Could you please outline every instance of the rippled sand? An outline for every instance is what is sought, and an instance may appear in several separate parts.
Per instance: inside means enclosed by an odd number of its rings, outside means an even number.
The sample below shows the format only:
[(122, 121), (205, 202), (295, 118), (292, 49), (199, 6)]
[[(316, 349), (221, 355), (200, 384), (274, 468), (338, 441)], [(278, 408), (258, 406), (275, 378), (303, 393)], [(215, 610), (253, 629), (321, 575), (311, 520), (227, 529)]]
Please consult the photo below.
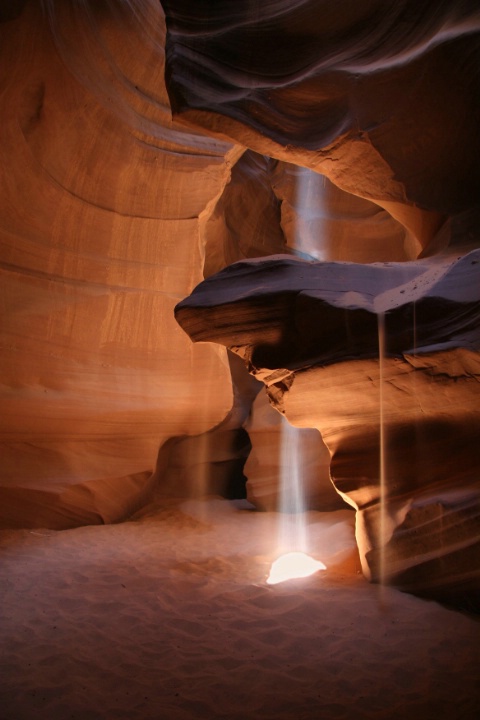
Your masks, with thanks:
[(4, 531), (1, 535), (1, 715), (4, 720), (186, 720), (197, 718), (255, 719), (404, 718), (475, 720), (480, 716), (480, 624), (477, 619), (388, 588), (382, 590), (367, 583), (360, 573), (353, 538), (353, 512), (347, 511), (308, 514), (312, 554), (328, 567), (314, 576), (273, 586), (265, 582), (275, 551), (277, 515), (239, 509), (227, 501), (213, 500), (153, 507), (136, 520), (120, 525), (82, 528), (68, 531)]

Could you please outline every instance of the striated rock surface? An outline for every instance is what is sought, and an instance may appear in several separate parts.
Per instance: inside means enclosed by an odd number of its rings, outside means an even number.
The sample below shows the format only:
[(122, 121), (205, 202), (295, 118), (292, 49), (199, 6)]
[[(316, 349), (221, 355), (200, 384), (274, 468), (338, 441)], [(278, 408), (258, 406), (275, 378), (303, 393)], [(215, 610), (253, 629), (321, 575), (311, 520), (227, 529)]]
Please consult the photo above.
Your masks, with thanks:
[[(283, 475), (288, 469), (282, 461), (282, 447), (290, 442), (292, 429), (286, 418), (272, 407), (265, 392), (259, 392), (253, 404), (251, 414), (245, 426), (252, 445), (244, 470), (247, 479), (246, 488), (247, 499), (258, 509), (272, 511), (282, 510), (282, 482), (291, 483), (291, 477)], [(334, 488), (329, 475), (330, 455), (318, 431), (313, 428), (295, 428), (297, 433), (296, 442), (297, 452), (296, 465), (303, 492), (303, 501), (306, 509), (325, 511), (344, 508), (344, 503)]]
[(210, 340), (227, 346), (243, 357), (251, 372), (266, 384), (271, 401), (294, 425), (318, 428), (331, 454), (331, 474), (337, 490), (357, 511), (356, 534), (365, 575), (441, 597), (464, 595), (470, 600), (480, 590), (480, 408), (480, 249), (462, 255), (446, 254), (415, 262), (362, 265), (347, 263), (313, 263), (283, 256), (237, 263), (207, 280), (175, 308), (177, 319), (193, 340)]
[[(280, 466), (274, 458), (283, 417), (271, 414), (260, 397), (248, 418), (261, 379), (274, 405), (313, 439), (320, 431), (328, 447), (336, 490), (357, 511), (357, 536), (365, 575), (446, 599), (475, 596), (479, 576), (478, 257), (479, 150), (480, 13), (477, 0), (332, 2), (325, 0), (275, 0), (262, 4), (188, 0), (74, 1), (51, 0), (0, 1), (0, 210), (1, 339), (0, 378), (0, 525), (62, 527), (120, 520), (152, 494), (244, 493), (274, 507)], [(326, 466), (311, 450), (310, 503), (326, 503)], [(174, 306), (208, 275), (213, 279), (178, 308), (178, 319), (199, 344), (193, 345), (174, 320)], [(257, 379), (250, 379), (223, 347), (234, 349)]]
[(205, 249), (205, 277), (210, 275), (239, 260), (282, 253), (318, 260), (342, 260), (358, 262), (414, 260), (418, 250), (408, 231), (387, 212), (374, 203), (341, 190), (325, 177), (311, 170), (247, 150), (232, 167), (231, 179), (204, 225)]
[[(357, 510), (357, 533), (365, 574), (445, 597), (478, 592), (479, 561), (478, 456), (478, 335), (479, 331), (478, 258), (468, 252), (478, 246), (478, 91), (480, 76), (480, 15), (477, 3), (402, 0), (392, 8), (379, 0), (366, 3), (284, 2), (277, 0), (262, 6), (222, 4), (212, 12), (209, 3), (165, 0), (167, 27), (167, 87), (175, 116), (186, 125), (201, 125), (220, 138), (228, 137), (280, 162), (264, 165), (262, 185), (276, 197), (286, 252), (308, 259), (370, 263), (391, 260), (391, 265), (312, 264), (292, 259), (240, 263), (216, 276), (177, 309), (178, 320), (194, 339), (225, 344), (243, 357), (249, 370), (266, 384), (272, 403), (296, 425), (319, 428), (332, 454), (331, 472), (338, 490)], [(232, 261), (249, 257), (249, 237), (241, 234), (242, 250)], [(384, 326), (385, 360), (378, 362)], [(252, 242), (266, 233), (252, 225)], [(380, 490), (380, 476), (387, 477), (387, 489)]]
[(480, 11), (476, 0), (423, 0), (399, 0), (394, 7), (381, 1), (333, 4), (327, 0), (275, 0), (264, 5), (220, 3), (213, 13), (209, 2), (163, 0), (167, 21), (167, 85), (173, 109), (184, 122), (202, 125), (211, 132), (233, 138), (256, 151), (316, 170), (350, 193), (375, 201), (406, 227), (417, 250), (429, 247), (444, 218), (477, 204), (480, 186), (478, 116), (478, 85), (480, 77)]
[(152, 0), (137, 6), (137, 16), (125, 8), (92, 3), (87, 12), (81, 3), (57, 2), (20, 4), (0, 22), (0, 115), (2, 119), (0, 178), (0, 270), (2, 295), (0, 429), (1, 456), (0, 523), (9, 526), (43, 525), (57, 527), (120, 520), (143, 500), (161, 444), (172, 436), (201, 433), (223, 420), (231, 407), (233, 395), (225, 350), (208, 345), (194, 347), (172, 318), (174, 305), (203, 278), (202, 224), (229, 180), (231, 166), (244, 149), (178, 127), (172, 120), (163, 78), (164, 21), (160, 5)]

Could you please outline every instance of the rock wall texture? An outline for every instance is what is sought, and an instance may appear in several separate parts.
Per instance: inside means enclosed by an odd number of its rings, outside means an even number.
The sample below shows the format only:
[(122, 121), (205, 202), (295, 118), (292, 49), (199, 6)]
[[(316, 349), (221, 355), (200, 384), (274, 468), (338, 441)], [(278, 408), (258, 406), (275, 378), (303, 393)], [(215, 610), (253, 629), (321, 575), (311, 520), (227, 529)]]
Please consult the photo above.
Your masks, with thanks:
[(163, 79), (164, 20), (157, 2), (142, 3), (140, 17), (93, 2), (87, 14), (80, 4), (59, 2), (42, 8), (39, 2), (27, 2), (17, 16), (0, 23), (0, 71), (2, 132), (0, 176), (2, 214), (0, 219), (2, 316), (1, 327), (1, 522), (7, 525), (48, 525), (56, 527), (119, 520), (141, 501), (155, 466), (159, 446), (171, 436), (202, 433), (223, 419), (232, 406), (232, 390), (226, 352), (210, 344), (194, 347), (173, 319), (173, 307), (203, 276), (202, 222), (229, 179), (232, 164), (243, 149), (176, 126), (172, 121)]
[(479, 173), (477, 159), (480, 140), (477, 132), (480, 11), (475, 1), (400, 0), (394, 7), (379, 0), (357, 3), (344, 2), (333, 5), (326, 0), (275, 1), (265, 8), (224, 2), (212, 13), (208, 2), (164, 0), (167, 20), (167, 83), (173, 109), (186, 120), (232, 137), (259, 152), (319, 171), (344, 190), (377, 202), (410, 231), (410, 247), (428, 247), (444, 216), (467, 209), (478, 201)]
[[(164, 1), (167, 20), (167, 85), (173, 109), (183, 123), (201, 125), (219, 137), (230, 138), (278, 161), (269, 170), (288, 250), (298, 258), (275, 257), (261, 261), (245, 260), (211, 277), (177, 308), (177, 318), (194, 340), (211, 340), (238, 352), (251, 372), (267, 385), (271, 401), (295, 425), (318, 428), (331, 453), (330, 471), (338, 491), (357, 510), (357, 539), (366, 576), (480, 608), (479, 369), (480, 306), (478, 264), (479, 145), (480, 13), (477, 3), (402, 0), (393, 7), (384, 3), (271, 2), (266, 8), (234, 7), (228, 2), (209, 15), (206, 3)], [(311, 171), (326, 177), (315, 185)]]
[[(310, 502), (315, 506), (342, 498), (357, 512), (357, 536), (365, 575), (436, 596), (473, 599), (479, 588), (479, 363), (480, 13), (477, 0), (414, 0), (384, 1), (274, 0), (266, 4), (199, 0), (21, 1), (0, 3), (0, 143), (1, 416), (0, 524), (10, 527), (60, 527), (121, 520), (154, 492), (245, 494), (260, 506), (275, 506), (280, 468), (273, 459), (284, 417), (326, 443), (309, 465)], [(279, 414), (274, 421), (259, 392), (261, 380)], [(338, 495), (332, 495), (326, 460)]]
[(449, 598), (459, 593), (464, 597), (477, 594), (480, 586), (480, 453), (478, 441), (480, 425), (480, 249), (463, 255), (447, 253), (410, 263), (379, 263), (371, 265), (316, 262), (277, 256), (270, 259), (239, 262), (205, 281), (175, 309), (180, 323), (194, 340), (211, 340), (236, 350), (252, 373), (266, 384), (271, 403), (296, 426), (319, 429), (331, 455), (330, 472), (338, 492), (357, 510), (356, 535), (364, 572), (369, 577)]
[[(292, 445), (292, 460), (301, 483), (303, 504), (306, 508), (324, 511), (345, 508), (345, 503), (335, 489), (331, 481), (329, 470), (330, 464), (330, 455), (319, 432), (312, 427), (304, 428), (292, 427), (283, 414), (274, 409), (265, 392), (259, 392), (253, 404), (251, 413), (245, 427), (248, 433), (252, 447), (244, 468), (247, 479), (247, 498), (257, 509), (264, 510), (285, 512), (287, 508), (282, 508), (282, 489), (285, 484), (290, 485), (292, 469), (284, 459), (283, 453), (285, 445)], [(291, 432), (296, 432), (296, 437), (291, 437)]]

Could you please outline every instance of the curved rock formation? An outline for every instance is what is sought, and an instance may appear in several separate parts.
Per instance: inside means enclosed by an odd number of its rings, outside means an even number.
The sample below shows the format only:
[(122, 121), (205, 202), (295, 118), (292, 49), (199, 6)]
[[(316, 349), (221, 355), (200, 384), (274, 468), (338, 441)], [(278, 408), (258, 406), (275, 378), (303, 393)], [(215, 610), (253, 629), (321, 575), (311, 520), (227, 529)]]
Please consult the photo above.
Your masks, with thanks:
[(284, 162), (247, 150), (232, 168), (231, 179), (205, 225), (205, 276), (213, 274), (231, 263), (242, 259), (284, 253), (319, 260), (343, 260), (360, 262), (409, 260), (416, 256), (416, 249), (409, 232), (388, 213), (372, 202), (343, 191), (323, 176), (311, 170)]
[(378, 0), (357, 4), (307, 0), (269, 2), (268, 7), (222, 3), (213, 13), (207, 2), (164, 0), (167, 22), (167, 85), (173, 109), (186, 122), (202, 125), (211, 132), (227, 135), (260, 152), (321, 172), (346, 191), (376, 201), (407, 228), (418, 247), (428, 248), (445, 215), (462, 211), (477, 203), (480, 184), (478, 119), (479, 45), (480, 14), (475, 0), (422, 0), (402, 0), (393, 7)]
[[(281, 483), (291, 480), (283, 475), (288, 468), (282, 467), (282, 445), (289, 442), (289, 424), (285, 417), (272, 407), (265, 392), (259, 392), (252, 407), (252, 412), (245, 427), (253, 445), (244, 469), (247, 478), (246, 489), (246, 497), (258, 510), (281, 511)], [(343, 508), (344, 504), (332, 485), (329, 472), (330, 455), (318, 431), (313, 428), (299, 428), (297, 437), (298, 457), (298, 472), (302, 487), (303, 502), (306, 509), (325, 511)]]
[[(331, 472), (340, 493), (357, 509), (357, 534), (366, 574), (446, 597), (478, 587), (478, 271), (472, 248), (478, 248), (480, 16), (477, 0), (370, 0), (358, 3), (317, 0), (273, 0), (267, 4), (184, 0), (89, 1), (21, 0), (0, 3), (1, 218), (2, 356), (0, 521), (5, 525), (68, 527), (76, 524), (115, 521), (131, 513), (157, 482), (167, 492), (185, 491), (198, 471), (197, 449), (205, 450), (209, 488), (228, 485), (230, 463), (239, 479), (249, 444), (242, 429), (257, 390), (230, 361), (223, 347), (191, 343), (174, 321), (173, 307), (206, 276), (214, 277), (177, 310), (179, 318), (193, 338), (231, 347), (268, 386), (272, 402), (296, 424), (320, 428), (331, 452)], [(387, 512), (379, 518), (380, 447), (384, 448)], [(378, 319), (385, 315), (385, 354), (380, 381)], [(385, 425), (379, 434), (380, 387)], [(271, 431), (252, 422), (253, 434)]]
[[(479, 588), (478, 409), (479, 336), (478, 257), (478, 200), (480, 184), (478, 112), (480, 69), (480, 10), (474, 1), (402, 0), (393, 8), (378, 0), (358, 4), (275, 0), (264, 7), (223, 3), (212, 13), (207, 3), (165, 0), (167, 27), (167, 87), (175, 115), (184, 124), (201, 125), (220, 138), (229, 138), (282, 162), (268, 166), (289, 252), (320, 260), (346, 260), (377, 265), (323, 264), (283, 258), (238, 263), (204, 283), (176, 310), (179, 321), (193, 339), (221, 343), (240, 353), (252, 373), (267, 384), (272, 403), (296, 425), (319, 428), (332, 454), (331, 472), (338, 490), (357, 510), (357, 533), (365, 574), (446, 598), (466, 592), (470, 601)], [(333, 182), (326, 193), (321, 180), (299, 190), (304, 172), (320, 173)], [(351, 221), (342, 228), (336, 222), (335, 207)], [(385, 360), (378, 359), (385, 321)], [(379, 208), (387, 213), (377, 225)]]
[(480, 446), (480, 249), (461, 256), (450, 253), (415, 262), (362, 265), (347, 263), (315, 263), (281, 256), (237, 263), (203, 282), (176, 309), (177, 319), (193, 340), (209, 340), (225, 345), (241, 355), (252, 373), (266, 384), (271, 401), (294, 425), (318, 428), (331, 454), (331, 474), (338, 492), (357, 510), (357, 539), (365, 575), (444, 598), (478, 593), (480, 586)]
[(229, 180), (231, 165), (244, 149), (183, 129), (172, 122), (163, 77), (164, 21), (160, 5), (152, 0), (137, 7), (137, 16), (119, 4), (116, 11), (101, 4), (52, 3), (27, 2), (0, 22), (0, 70), (2, 134), (0, 180), (2, 212), (0, 221), (2, 317), (1, 326), (2, 358), (0, 522), (5, 525), (67, 527), (84, 523), (117, 521), (142, 502), (161, 444), (172, 436), (202, 433), (225, 418), (233, 398), (226, 352), (208, 344), (194, 348), (173, 319), (173, 307), (203, 276), (202, 223)]

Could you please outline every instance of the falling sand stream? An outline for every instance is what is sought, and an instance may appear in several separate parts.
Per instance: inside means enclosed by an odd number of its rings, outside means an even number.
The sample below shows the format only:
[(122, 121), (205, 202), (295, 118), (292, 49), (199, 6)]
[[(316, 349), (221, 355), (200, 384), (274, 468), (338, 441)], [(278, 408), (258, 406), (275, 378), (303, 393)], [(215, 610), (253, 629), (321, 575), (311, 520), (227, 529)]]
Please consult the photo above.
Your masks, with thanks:
[(380, 516), (378, 541), (380, 548), (380, 557), (379, 578), (381, 591), (381, 598), (383, 601), (383, 589), (385, 585), (386, 578), (385, 557), (386, 531), (386, 444), (385, 421), (384, 405), (385, 401), (384, 396), (384, 371), (385, 349), (385, 312), (378, 312), (378, 336), (379, 358), (379, 490)]

